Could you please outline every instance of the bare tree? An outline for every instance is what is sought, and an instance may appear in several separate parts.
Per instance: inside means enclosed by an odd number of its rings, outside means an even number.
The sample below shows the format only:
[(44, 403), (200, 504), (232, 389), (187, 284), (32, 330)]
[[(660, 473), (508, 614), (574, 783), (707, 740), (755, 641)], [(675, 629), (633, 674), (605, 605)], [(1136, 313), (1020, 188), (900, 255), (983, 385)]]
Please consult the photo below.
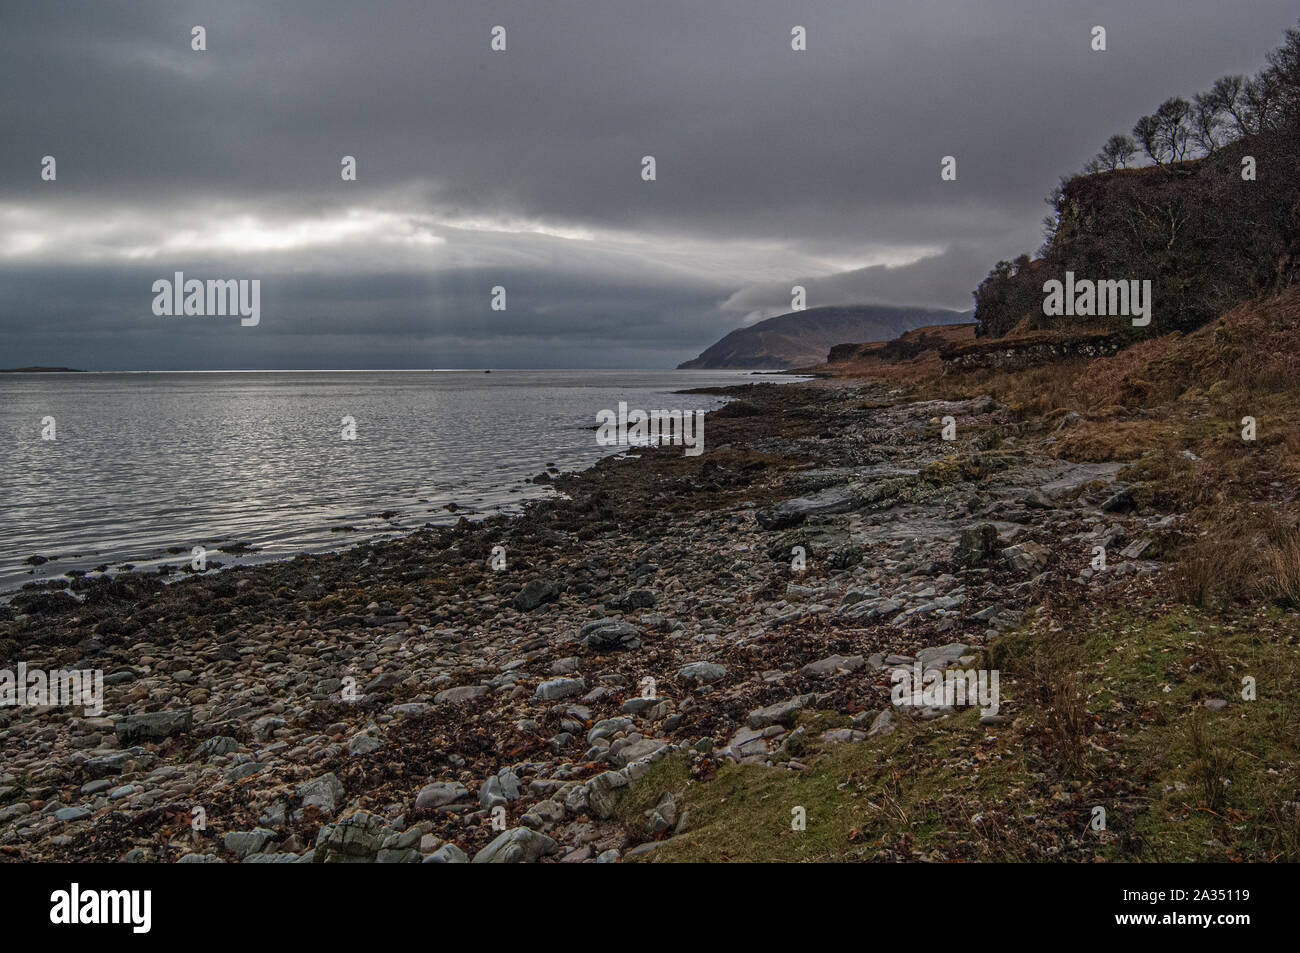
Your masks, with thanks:
[(1130, 136), (1122, 134), (1115, 134), (1108, 139), (1097, 158), (1103, 167), (1110, 170), (1127, 167), (1127, 163), (1136, 155), (1137, 145)]
[(1268, 66), (1265, 71), (1271, 81), (1275, 106), (1280, 118), (1295, 118), (1300, 115), (1300, 28), (1292, 28), (1287, 31), (1286, 40), (1282, 46), (1267, 55)]
[(1257, 134), (1273, 127), (1276, 122), (1279, 109), (1279, 90), (1276, 77), (1270, 70), (1266, 69), (1246, 83), (1243, 92), (1247, 127), (1250, 134)]
[(1249, 133), (1247, 114), (1243, 97), (1243, 91), (1245, 84), (1245, 77), (1241, 75), (1232, 75), (1223, 77), (1215, 81), (1210, 94), (1217, 99), (1223, 113), (1230, 118), (1238, 136), (1243, 136)]
[(1191, 112), (1191, 136), (1196, 145), (1207, 154), (1213, 154), (1220, 146), (1220, 127), (1224, 109), (1220, 99), (1212, 89), (1210, 93), (1194, 95)]
[(1042, 221), (1044, 240), (1037, 253), (1038, 258), (1045, 257), (1059, 229), (1065, 200), (1064, 187), (1068, 179), (1062, 178), (1043, 201), (1052, 208), (1052, 213), (1044, 217)]
[(1160, 122), (1154, 115), (1148, 115), (1140, 118), (1135, 125), (1132, 131), (1136, 141), (1150, 158), (1158, 165), (1162, 163), (1163, 150), (1160, 135)]
[(1187, 121), (1191, 111), (1190, 103), (1180, 97), (1171, 97), (1161, 104), (1155, 115), (1157, 122), (1157, 137), (1163, 149), (1169, 153), (1170, 162), (1181, 161), (1186, 155), (1189, 137)]

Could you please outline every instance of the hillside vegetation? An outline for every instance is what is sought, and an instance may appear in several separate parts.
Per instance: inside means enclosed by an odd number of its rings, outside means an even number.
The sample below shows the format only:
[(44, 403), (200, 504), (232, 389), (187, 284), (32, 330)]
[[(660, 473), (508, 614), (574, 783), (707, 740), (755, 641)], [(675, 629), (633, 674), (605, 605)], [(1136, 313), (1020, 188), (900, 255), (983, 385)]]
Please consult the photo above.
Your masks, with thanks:
[[(1291, 29), (1283, 46), (1269, 55), (1269, 64), (1255, 78), (1226, 77), (1191, 103), (1174, 97), (1135, 126), (1137, 141), (1116, 135), (1082, 174), (1065, 179), (1049, 199), (1053, 212), (1046, 221), (1047, 239), (1038, 257), (998, 262), (975, 294), (979, 336), (1000, 337), (1012, 331), (1080, 325), (1077, 317), (1046, 317), (1043, 313), (1044, 281), (1062, 278), (1067, 270), (1083, 278), (1151, 280), (1155, 312), (1143, 335), (1193, 329), (1247, 299), (1286, 288), (1300, 277), (1300, 31)], [(1148, 164), (1130, 168), (1140, 142)]]

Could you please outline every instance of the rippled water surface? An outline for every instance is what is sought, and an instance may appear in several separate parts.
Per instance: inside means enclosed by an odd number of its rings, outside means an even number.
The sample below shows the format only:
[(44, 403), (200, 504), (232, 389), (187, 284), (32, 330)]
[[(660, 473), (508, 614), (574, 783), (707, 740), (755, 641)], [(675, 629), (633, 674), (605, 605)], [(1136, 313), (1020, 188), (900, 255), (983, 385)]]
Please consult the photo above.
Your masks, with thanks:
[[(192, 548), (244, 543), (257, 549), (240, 562), (336, 548), (464, 515), (507, 510), (548, 491), (526, 482), (550, 463), (563, 470), (581, 469), (614, 450), (595, 444), (595, 414), (624, 400), (631, 408), (709, 410), (721, 405), (720, 397), (673, 394), (681, 388), (754, 381), (750, 372), (523, 371), (262, 373), (0, 374), (0, 591), (77, 569), (187, 563)], [(357, 440), (341, 440), (343, 416), (356, 418)], [(41, 440), (41, 420), (54, 416), (57, 440)], [(37, 568), (24, 563), (31, 555), (57, 558)], [(212, 551), (210, 558), (231, 565), (235, 556)]]

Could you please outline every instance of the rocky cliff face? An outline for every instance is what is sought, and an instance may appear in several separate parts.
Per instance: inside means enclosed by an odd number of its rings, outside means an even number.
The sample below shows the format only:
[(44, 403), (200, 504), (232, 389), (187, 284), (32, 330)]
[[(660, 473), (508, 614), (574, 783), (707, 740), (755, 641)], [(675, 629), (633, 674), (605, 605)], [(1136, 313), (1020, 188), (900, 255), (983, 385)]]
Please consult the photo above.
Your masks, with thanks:
[[(1078, 176), (1064, 183), (1057, 206), (1059, 221), (1040, 259), (998, 263), (976, 292), (978, 335), (996, 337), (1015, 331), (1077, 327), (1082, 319), (1075, 317), (1048, 317), (1043, 314), (1044, 282), (1062, 279), (1067, 271), (1091, 280), (1144, 279), (1153, 282), (1153, 311), (1149, 334), (1192, 330), (1251, 297), (1283, 290), (1300, 279), (1300, 119), (1286, 126), (1239, 140), (1202, 159)], [(1253, 161), (1258, 177), (1244, 180), (1242, 173), (1244, 159)], [(1126, 320), (1111, 318), (1116, 327)]]
[(1132, 342), (1132, 335), (1122, 332), (1112, 333), (1095, 331), (1066, 336), (1049, 332), (1034, 332), (1026, 335), (974, 342), (941, 350), (940, 357), (943, 363), (943, 373), (974, 368), (985, 368), (1013, 370), (1075, 358), (1093, 359), (1113, 355)]

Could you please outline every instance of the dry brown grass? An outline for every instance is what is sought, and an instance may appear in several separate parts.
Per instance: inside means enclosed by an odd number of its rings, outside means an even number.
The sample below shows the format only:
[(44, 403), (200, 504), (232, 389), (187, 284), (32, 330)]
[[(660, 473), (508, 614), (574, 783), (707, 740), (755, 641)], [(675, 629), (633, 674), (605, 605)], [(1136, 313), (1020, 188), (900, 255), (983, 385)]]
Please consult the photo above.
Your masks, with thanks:
[(1178, 601), (1204, 609), (1232, 602), (1262, 601), (1300, 609), (1300, 528), (1295, 524), (1296, 515), (1288, 511), (1266, 506), (1233, 506), (1220, 501), (1214, 505), (1202, 508), (1194, 514), (1195, 535), (1179, 549), (1170, 577), (1171, 593)]
[(1218, 601), (1239, 594), (1247, 587), (1242, 577), (1240, 562), (1224, 551), (1223, 543), (1214, 538), (1200, 537), (1186, 547), (1175, 565), (1171, 578), (1173, 596), (1180, 602), (1203, 609), (1211, 608)]
[(987, 395), (1025, 417), (1050, 415), (1054, 411), (1080, 410), (1080, 402), (1075, 383), (1089, 362), (1077, 359), (1066, 362), (1042, 365), (1016, 370), (982, 369), (953, 374), (923, 382), (918, 388), (920, 396), (933, 399), (951, 399)]
[(1080, 395), (1087, 407), (1093, 410), (1115, 406), (1130, 408), (1149, 406), (1158, 402), (1161, 397), (1167, 400), (1177, 395), (1168, 387), (1161, 387), (1146, 380), (1149, 364), (1167, 356), (1181, 336), (1175, 333), (1145, 340), (1129, 347), (1112, 356), (1093, 361), (1086, 370), (1087, 385)]
[(1076, 359), (1018, 370), (975, 370), (949, 374), (926, 384), (935, 393), (966, 395), (987, 393), (1023, 414), (1048, 414), (1057, 409), (1073, 410), (1091, 416), (1112, 416), (1118, 407), (1133, 412), (1154, 412), (1186, 396), (1212, 395), (1219, 410), (1259, 415), (1261, 405), (1269, 405), (1269, 398), (1291, 394), (1300, 380), (1300, 287), (1277, 296), (1254, 300), (1237, 307), (1217, 321), (1185, 336), (1177, 333), (1142, 340), (1109, 357), (1089, 361)]
[(1064, 776), (1076, 775), (1083, 767), (1090, 721), (1085, 705), (1083, 687), (1073, 647), (1058, 645), (1048, 648), (1040, 646), (1031, 657), (1026, 682), (1029, 697), (1038, 712), (1039, 719)]
[(1263, 570), (1260, 587), (1266, 597), (1290, 607), (1300, 608), (1300, 529), (1291, 528), (1280, 532), (1267, 545), (1262, 558)]
[(1129, 421), (1113, 420), (1094, 421), (1084, 420), (1064, 431), (1054, 449), (1056, 455), (1075, 460), (1095, 462), (1125, 462), (1135, 460), (1151, 450), (1169, 451), (1171, 431), (1167, 420), (1146, 419)]

